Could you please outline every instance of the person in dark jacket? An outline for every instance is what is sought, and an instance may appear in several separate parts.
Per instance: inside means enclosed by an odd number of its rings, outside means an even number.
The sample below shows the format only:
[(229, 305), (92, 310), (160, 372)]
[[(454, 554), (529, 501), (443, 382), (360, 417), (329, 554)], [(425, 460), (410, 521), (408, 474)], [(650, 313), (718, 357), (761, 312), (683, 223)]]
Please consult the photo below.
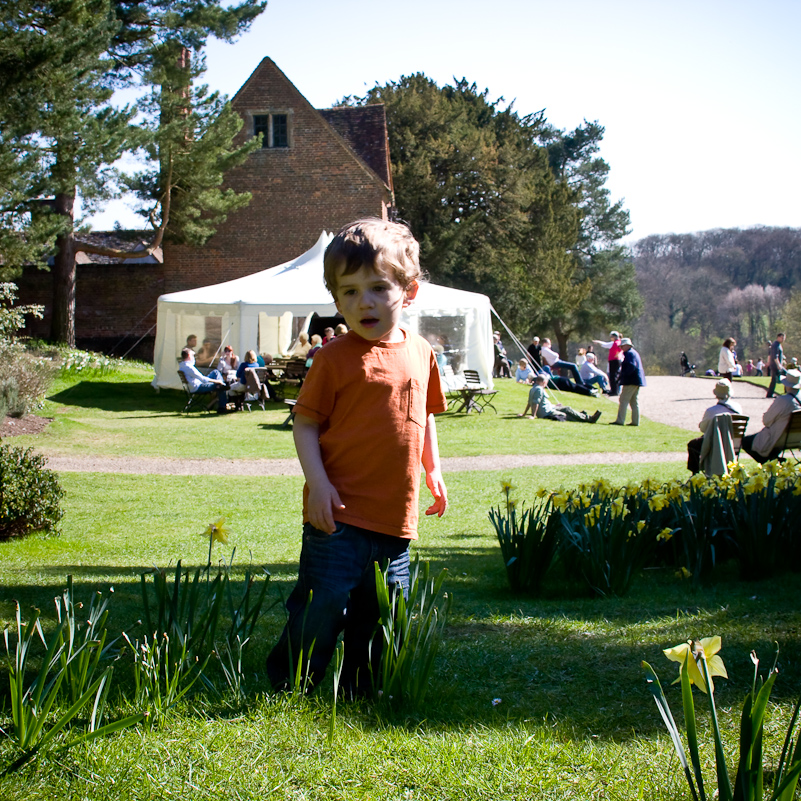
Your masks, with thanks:
[(639, 418), (638, 394), (641, 387), (646, 385), (645, 375), (640, 355), (633, 347), (630, 338), (623, 338), (620, 344), (624, 354), (619, 376), (620, 393), (619, 408), (616, 420), (611, 425), (624, 425), (628, 408), (630, 405), (632, 416), (630, 426), (639, 426)]

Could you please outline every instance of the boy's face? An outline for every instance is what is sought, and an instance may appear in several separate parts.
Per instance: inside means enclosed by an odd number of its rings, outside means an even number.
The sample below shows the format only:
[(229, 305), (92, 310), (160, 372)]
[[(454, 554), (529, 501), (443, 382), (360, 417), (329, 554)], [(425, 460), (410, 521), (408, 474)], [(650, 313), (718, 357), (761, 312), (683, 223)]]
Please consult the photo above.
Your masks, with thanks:
[(349, 328), (366, 340), (392, 342), (401, 341), (403, 336), (399, 326), (403, 308), (409, 305), (416, 295), (418, 287), (416, 281), (407, 291), (399, 284), (389, 270), (385, 269), (379, 257), (376, 267), (363, 266), (356, 272), (349, 275), (343, 275), (338, 270), (337, 281), (336, 305)]

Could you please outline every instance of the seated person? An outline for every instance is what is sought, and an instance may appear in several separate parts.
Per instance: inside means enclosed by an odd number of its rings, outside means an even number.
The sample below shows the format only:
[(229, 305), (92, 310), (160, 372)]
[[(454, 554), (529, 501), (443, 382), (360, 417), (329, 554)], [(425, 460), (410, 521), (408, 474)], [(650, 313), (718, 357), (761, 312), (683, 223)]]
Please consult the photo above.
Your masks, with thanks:
[(604, 393), (610, 393), (610, 387), (608, 377), (604, 372), (597, 367), (596, 358), (595, 353), (589, 352), (586, 354), (584, 363), (580, 366), (579, 370), (582, 380), (586, 386), (598, 385)]
[(301, 358), (306, 359), (311, 346), (308, 333), (304, 331), (299, 333), (298, 338), (294, 346), (290, 351), (288, 355), (291, 358)]
[(529, 365), (527, 359), (521, 358), (518, 363), (518, 366), (515, 373), (515, 379), (517, 383), (523, 383), (530, 384), (535, 374)]
[(310, 367), (314, 358), (315, 354), (319, 351), (323, 344), (322, 339), (317, 333), (311, 336), (310, 344), (311, 346), (307, 354), (306, 367)]
[(229, 391), (231, 395), (241, 395), (245, 393), (247, 388), (245, 370), (249, 368), (258, 368), (258, 358), (254, 350), (250, 350), (246, 352), (245, 360), (238, 367), (236, 371), (236, 377), (235, 381), (230, 387)]
[(235, 372), (239, 365), (239, 359), (234, 353), (232, 346), (226, 345), (218, 363), (217, 369), (224, 377), (230, 372)]
[[(599, 390), (583, 385), (579, 385), (567, 378), (560, 376), (546, 373), (549, 377), (548, 385), (550, 389), (563, 392), (567, 392), (589, 396), (595, 396)], [(548, 368), (542, 368), (545, 370)]]
[(448, 364), (448, 359), (444, 352), (443, 344), (437, 343), (432, 346), (440, 373), (444, 373), (444, 369)]
[(776, 446), (783, 441), (783, 436), (792, 413), (801, 409), (801, 402), (798, 398), (799, 389), (801, 389), (801, 371), (790, 369), (779, 379), (785, 388), (785, 394), (777, 397), (763, 415), (763, 423), (765, 427), (755, 435), (750, 435), (743, 438), (742, 443), (742, 448), (757, 461), (761, 463), (777, 458), (782, 450)]
[(556, 369), (566, 369), (572, 374), (574, 382), (578, 385), (584, 385), (579, 373), (578, 366), (574, 363), (567, 362), (560, 359), (558, 353), (551, 349), (551, 340), (547, 338), (543, 338), (541, 347), (542, 367), (545, 372), (552, 373)]
[(200, 350), (195, 355), (195, 361), (202, 366), (211, 366), (213, 360), (217, 353), (217, 349), (209, 338), (203, 340), (203, 343)]
[(500, 332), (496, 331), (493, 335), (494, 351), (494, 373), (495, 377), (502, 377), (511, 378), (511, 365), (507, 355), (506, 350), (501, 341)]
[[(716, 404), (708, 408), (699, 424), (699, 428), (704, 435), (712, 419), (716, 416), (722, 414), (742, 414), (741, 406), (736, 402), (730, 399), (731, 383), (725, 379), (721, 379), (713, 386), (713, 392), (717, 400)], [(688, 442), (688, 460), (687, 467), (694, 474), (700, 472), (700, 458), (704, 437), (702, 436)]]
[(219, 371), (213, 370), (208, 376), (204, 376), (195, 366), (195, 354), (190, 348), (183, 348), (181, 355), (181, 362), (178, 368), (186, 378), (192, 394), (204, 394), (216, 391), (218, 399), (217, 413), (224, 413), (227, 405), (227, 391), (225, 382)]
[(335, 338), (335, 333), (334, 328), (330, 327), (326, 327), (324, 330), (324, 334), (322, 338), (322, 345), (324, 345), (331, 341)]
[[(548, 397), (546, 387), (549, 378), (547, 373), (539, 373), (534, 379), (534, 385), (530, 391), (527, 404), (523, 413), (518, 417), (537, 417), (551, 420), (596, 423), (602, 414), (599, 409), (591, 416), (585, 411), (578, 411), (566, 406), (556, 406), (551, 403)], [(531, 416), (527, 415), (531, 409)]]
[(334, 337), (342, 336), (348, 333), (348, 327), (343, 323), (341, 323), (336, 326), (334, 333)]

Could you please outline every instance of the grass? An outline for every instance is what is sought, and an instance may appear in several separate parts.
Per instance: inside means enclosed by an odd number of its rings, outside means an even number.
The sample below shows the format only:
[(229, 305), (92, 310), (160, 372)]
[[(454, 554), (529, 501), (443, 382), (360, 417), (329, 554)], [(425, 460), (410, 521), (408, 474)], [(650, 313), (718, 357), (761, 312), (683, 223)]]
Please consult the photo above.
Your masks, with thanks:
[[(185, 403), (185, 393), (166, 389), (158, 393), (150, 386), (151, 374), (144, 369), (132, 368), (97, 379), (60, 380), (48, 397), (42, 414), (55, 420), (40, 436), (15, 438), (19, 445), (33, 444), (45, 455), (248, 459), (289, 458), (294, 456), (291, 430), (281, 426), (287, 414), (284, 405), (270, 404), (268, 410), (222, 416), (199, 413), (179, 414)], [(437, 422), (442, 456), (572, 453), (619, 451), (684, 451), (688, 434), (680, 429), (644, 420), (637, 431), (600, 424), (592, 430), (593, 435), (577, 437), (573, 426), (562, 426), (517, 419), (526, 404), (527, 388), (509, 381), (498, 380), (495, 404), (499, 413), (438, 415)], [(600, 409), (604, 415), (602, 422), (613, 420), (618, 404), (603, 398), (598, 399), (564, 394), (562, 400), (575, 408)]]
[[(541, 600), (511, 595), (487, 510), (501, 501), (500, 477), (512, 477), (519, 500), (530, 499), (539, 487), (571, 486), (602, 475), (614, 483), (687, 474), (680, 463), (642, 464), (635, 452), (683, 448), (688, 433), (650, 424), (636, 431), (609, 428), (607, 448), (633, 450), (630, 464), (451, 473), (447, 477), (451, 506), (443, 520), (421, 518), (419, 549), (421, 556), (450, 569), (446, 587), (454, 596), (454, 609), (425, 710), (377, 710), (366, 704), (339, 704), (334, 746), (327, 746), (330, 687), (306, 702), (271, 698), (262, 673), (264, 658), (284, 620), (278, 604), (262, 618), (246, 661), (250, 693), (242, 705), (194, 696), (162, 731), (131, 730), (39, 761), (0, 782), (0, 799), (276, 798), (281, 799), (677, 799), (686, 797), (681, 772), (644, 682), (638, 662), (648, 659), (668, 685), (677, 669), (659, 651), (692, 636), (721, 635), (730, 680), (717, 682), (722, 725), (733, 743), (740, 706), (750, 680), (752, 647), (769, 664), (776, 641), (783, 647), (767, 735), (772, 750), (801, 685), (801, 626), (796, 575), (758, 583), (741, 583), (727, 565), (716, 573), (712, 584), (695, 590), (668, 571), (644, 570), (626, 598), (602, 600), (572, 595), (553, 585)], [(290, 590), (297, 568), (301, 478), (291, 477), (146, 476), (64, 473), (65, 515), (61, 535), (0, 544), (0, 620), (9, 622), (16, 598), (25, 610), (36, 604), (52, 622), (52, 598), (72, 572), (78, 598), (113, 584), (110, 629), (134, 632), (141, 612), (137, 574), (154, 565), (205, 563), (204, 527), (223, 514), (232, 532), (229, 546), (216, 546), (215, 558), (237, 546), (234, 576), (240, 582), (246, 562), (266, 565), (272, 574), (270, 597), (277, 601)], [(151, 455), (243, 453), (246, 458), (290, 455), (289, 432), (260, 428), (282, 411), (202, 418), (175, 416), (181, 398), (142, 390), (142, 376), (134, 371), (114, 379), (63, 385), (52, 394), (47, 410), (57, 418), (43, 439), (49, 452), (117, 454), (136, 442)], [(521, 408), (525, 389), (500, 381), (499, 413), (439, 420), (441, 445), (446, 454), (574, 452), (576, 426), (528, 427), (528, 440), (509, 427), (526, 423), (503, 417)], [(120, 688), (130, 684), (130, 663), (122, 661), (115, 672)], [(599, 450), (604, 428), (595, 427), (592, 450)], [(678, 687), (667, 691), (679, 719)], [(9, 743), (0, 738), (0, 764), (7, 758)], [(707, 750), (704, 764), (711, 769), (714, 755)], [(0, 699), (0, 727), (7, 723)]]

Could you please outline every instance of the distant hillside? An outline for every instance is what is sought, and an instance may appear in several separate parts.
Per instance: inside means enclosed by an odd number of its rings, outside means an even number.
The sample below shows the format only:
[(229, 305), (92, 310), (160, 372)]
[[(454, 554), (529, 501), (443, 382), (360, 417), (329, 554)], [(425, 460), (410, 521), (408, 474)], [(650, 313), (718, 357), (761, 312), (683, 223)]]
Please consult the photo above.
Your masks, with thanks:
[(758, 227), (747, 229), (718, 229), (690, 234), (654, 235), (638, 241), (631, 248), (645, 311), (634, 327), (640, 350), (652, 372), (677, 372), (682, 350), (703, 369), (716, 368), (718, 352), (723, 339), (731, 335), (738, 340), (737, 352), (742, 362), (767, 356), (766, 342), (774, 336), (779, 325), (796, 331), (788, 331), (788, 352), (801, 351), (801, 319), (797, 319), (801, 305), (801, 229)]

